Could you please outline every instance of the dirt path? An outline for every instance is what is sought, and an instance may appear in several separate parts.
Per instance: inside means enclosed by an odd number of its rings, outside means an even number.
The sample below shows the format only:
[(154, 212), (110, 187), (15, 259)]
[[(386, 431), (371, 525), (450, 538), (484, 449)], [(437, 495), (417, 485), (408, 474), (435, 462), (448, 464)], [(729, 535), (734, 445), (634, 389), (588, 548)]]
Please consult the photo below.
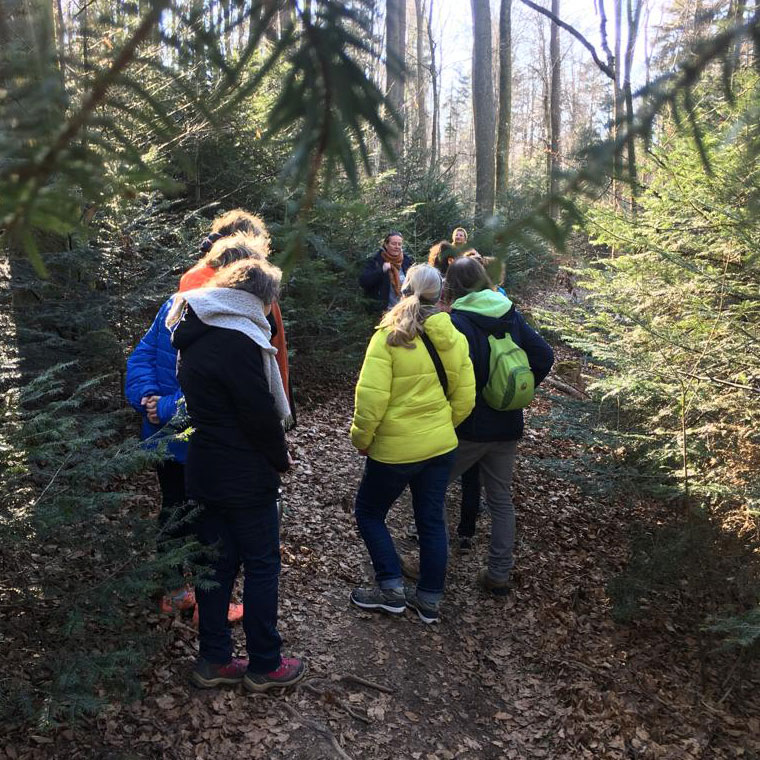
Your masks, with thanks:
[[(486, 552), (488, 517), (481, 518), (476, 550), (466, 558), (452, 554), (442, 621), (438, 626), (425, 626), (410, 612), (399, 619), (363, 613), (348, 606), (349, 589), (367, 580), (367, 559), (350, 510), (363, 463), (347, 440), (351, 396), (348, 388), (302, 414), (293, 441), (300, 463), (286, 485), (280, 624), (287, 650), (308, 658), (311, 679), (290, 694), (263, 697), (232, 690), (201, 692), (190, 688), (186, 678), (196, 652), (195, 633), (182, 620), (162, 621), (146, 610), (146, 625), (172, 625), (170, 643), (146, 678), (144, 698), (135, 704), (113, 707), (88, 728), (61, 732), (51, 745), (0, 750), (0, 757), (131, 758), (407, 758), (430, 760), (457, 758), (694, 758), (760, 757), (757, 666), (743, 675), (742, 686), (720, 702), (726, 657), (710, 664), (707, 675), (693, 638), (672, 626), (617, 628), (610, 620), (604, 584), (625, 561), (627, 527), (638, 503), (599, 504), (540, 467), (540, 458), (574, 455), (567, 442), (551, 442), (547, 430), (530, 428), (521, 446), (515, 491), (518, 520), (518, 586), (507, 600), (491, 600), (476, 590), (474, 579)], [(391, 522), (401, 537), (410, 511), (403, 505), (394, 509)], [(452, 518), (459, 495), (453, 488), (448, 501)], [(544, 413), (550, 401), (540, 398), (532, 414)]]

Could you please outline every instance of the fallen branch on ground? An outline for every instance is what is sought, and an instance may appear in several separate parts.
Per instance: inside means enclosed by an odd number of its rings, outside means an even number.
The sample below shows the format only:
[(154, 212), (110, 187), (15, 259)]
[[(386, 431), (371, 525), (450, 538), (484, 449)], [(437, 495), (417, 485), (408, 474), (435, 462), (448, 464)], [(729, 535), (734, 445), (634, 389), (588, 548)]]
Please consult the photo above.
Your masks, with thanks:
[(543, 382), (548, 385), (579, 400), (585, 400), (590, 398), (589, 394), (577, 388), (552, 377), (547, 377)]

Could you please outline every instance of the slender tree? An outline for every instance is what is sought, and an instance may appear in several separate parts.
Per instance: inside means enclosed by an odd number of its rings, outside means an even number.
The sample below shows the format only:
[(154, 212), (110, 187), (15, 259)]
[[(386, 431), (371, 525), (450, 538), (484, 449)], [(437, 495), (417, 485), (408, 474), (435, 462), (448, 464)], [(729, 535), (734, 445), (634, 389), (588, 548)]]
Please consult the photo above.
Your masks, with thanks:
[(472, 84), (473, 107), (475, 132), (476, 178), (475, 219), (481, 222), (494, 214), (495, 168), (494, 156), (495, 150), (495, 120), (494, 107), (491, 20), (489, 0), (471, 0), (473, 27)]
[(415, 0), (416, 40), (416, 93), (417, 119), (417, 143), (424, 154), (427, 149), (428, 122), (427, 117), (426, 103), (427, 87), (425, 73), (425, 0)]
[[(561, 67), (559, 37), (559, 25), (552, 21), (550, 33), (550, 135), (550, 171), (549, 186), (551, 195), (555, 196), (558, 191), (558, 173), (560, 166), (561, 97)], [(559, 17), (560, 9), (560, 0), (552, 0), (552, 12), (555, 17)], [(552, 203), (552, 216), (557, 217), (557, 205)]]
[(501, 0), (500, 7), (499, 36), (499, 95), (498, 126), (496, 156), (496, 196), (499, 201), (503, 200), (508, 188), (509, 178), (509, 157), (511, 128), (512, 82), (511, 18), (512, 0)]
[(398, 131), (392, 146), (396, 155), (396, 161), (399, 167), (404, 148), (404, 109), (405, 87), (405, 67), (404, 62), (406, 35), (406, 5), (405, 0), (387, 0), (386, 9), (386, 97), (399, 118)]
[(430, 57), (430, 69), (433, 99), (431, 137), (430, 144), (430, 168), (431, 172), (437, 165), (440, 158), (440, 103), (439, 80), (436, 58), (436, 50), (438, 46), (434, 39), (432, 23), (433, 15), (434, 0), (430, 0), (428, 11), (427, 29)]
[(627, 0), (626, 6), (627, 20), (627, 37), (624, 61), (623, 82), (623, 92), (625, 103), (626, 144), (628, 167), (628, 177), (631, 189), (631, 207), (634, 214), (636, 210), (636, 197), (638, 193), (638, 187), (635, 142), (633, 131), (634, 113), (631, 78), (633, 63), (633, 59), (639, 31), (641, 16), (645, 0)]

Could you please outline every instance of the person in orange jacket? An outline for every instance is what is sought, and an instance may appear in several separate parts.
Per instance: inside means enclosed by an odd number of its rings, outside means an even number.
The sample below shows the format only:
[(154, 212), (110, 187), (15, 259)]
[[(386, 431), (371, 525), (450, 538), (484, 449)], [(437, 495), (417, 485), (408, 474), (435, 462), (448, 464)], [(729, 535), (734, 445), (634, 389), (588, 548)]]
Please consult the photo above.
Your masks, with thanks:
[[(266, 226), (261, 218), (242, 209), (235, 209), (215, 218), (211, 231), (199, 248), (204, 255), (202, 259), (182, 276), (179, 287), (179, 293), (201, 287), (209, 281), (221, 267), (228, 263), (212, 252), (214, 242), (237, 233), (244, 233), (256, 238), (265, 243), (268, 252), (270, 241), (270, 237)], [(271, 318), (272, 334), (271, 343), (277, 350), (276, 358), (283, 382), (286, 394), (290, 402), (294, 423), (295, 415), (293, 399), (290, 383), (287, 343), (280, 305), (275, 301), (272, 305)]]

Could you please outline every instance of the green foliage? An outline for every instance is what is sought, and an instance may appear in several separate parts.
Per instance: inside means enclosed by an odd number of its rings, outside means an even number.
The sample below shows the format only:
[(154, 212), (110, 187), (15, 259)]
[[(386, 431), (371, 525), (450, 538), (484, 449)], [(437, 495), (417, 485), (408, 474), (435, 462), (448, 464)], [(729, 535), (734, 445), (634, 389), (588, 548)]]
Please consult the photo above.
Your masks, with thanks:
[[(251, 25), (247, 43), (235, 60), (226, 60), (220, 31), (207, 27), (202, 5), (154, 0), (143, 17), (132, 4), (108, 5), (94, 26), (80, 32), (82, 59), (68, 60), (54, 44), (52, 6), (37, 1), (17, 8), (2, 33), (14, 32), (12, 44), (1, 38), (0, 126), (0, 221), (43, 272), (34, 230), (67, 234), (76, 228), (84, 203), (133, 196), (140, 190), (172, 187), (161, 167), (161, 154), (169, 149), (185, 167), (185, 173), (198, 179), (198, 166), (187, 149), (198, 145), (192, 137), (210, 126), (219, 131), (243, 101), (256, 93), (278, 62), (284, 64), (284, 81), (267, 115), (267, 136), (288, 133), (292, 141), (285, 173), (306, 185), (305, 206), (312, 204), (323, 159), (329, 178), (339, 166), (351, 181), (357, 182), (356, 151), (368, 167), (367, 137), (371, 132), (386, 146), (393, 128), (379, 117), (384, 98), (356, 61), (361, 53), (370, 53), (364, 41), (366, 18), (360, 3), (353, 8), (335, 0), (320, 0), (298, 9), (299, 24), (291, 24), (279, 41), (262, 51), (262, 40), (277, 8), (273, 3), (252, 3), (247, 10)], [(172, 15), (175, 32), (159, 24), (163, 13)], [(96, 35), (109, 35), (109, 46), (94, 43)]]
[[(2, 400), (0, 435), (0, 535), (5, 557), (0, 593), (8, 616), (4, 630), (7, 669), (0, 698), (0, 715), (5, 722), (22, 718), (36, 723), (41, 730), (99, 708), (108, 697), (136, 695), (138, 671), (155, 645), (154, 634), (134, 622), (129, 612), (141, 595), (161, 590), (160, 577), (168, 571), (174, 555), (150, 558), (156, 523), (144, 509), (134, 509), (134, 494), (126, 487), (130, 476), (143, 469), (149, 456), (134, 439), (124, 437), (122, 410), (92, 414), (108, 397), (108, 383), (99, 377), (79, 384), (72, 392), (65, 389), (73, 367), (57, 365), (23, 387), (8, 390)], [(35, 558), (42, 572), (29, 572), (28, 556)], [(16, 668), (12, 652), (23, 659), (23, 669)], [(23, 653), (35, 652), (34, 659)]]
[[(606, 245), (611, 254), (576, 273), (586, 300), (558, 316), (545, 315), (564, 338), (602, 371), (590, 386), (598, 405), (599, 433), (617, 438), (614, 460), (641, 470), (640, 484), (688, 503), (701, 503), (715, 510), (737, 510), (751, 520), (760, 500), (760, 483), (756, 475), (760, 461), (760, 302), (758, 298), (760, 229), (756, 212), (758, 191), (755, 114), (760, 98), (757, 75), (744, 72), (738, 96), (731, 103), (707, 87), (694, 105), (695, 119), (707, 127), (702, 136), (702, 152), (694, 150), (693, 137), (668, 123), (651, 149), (645, 170), (651, 178), (634, 214), (620, 213), (599, 204), (589, 208), (585, 223), (594, 243)], [(686, 572), (685, 558), (695, 551), (687, 539), (680, 551), (678, 541), (667, 541), (661, 554)], [(630, 577), (638, 574), (648, 586), (660, 580), (648, 571), (649, 564), (635, 564), (622, 584), (631, 586), (624, 607), (639, 593)], [(653, 559), (652, 568), (663, 564)]]

